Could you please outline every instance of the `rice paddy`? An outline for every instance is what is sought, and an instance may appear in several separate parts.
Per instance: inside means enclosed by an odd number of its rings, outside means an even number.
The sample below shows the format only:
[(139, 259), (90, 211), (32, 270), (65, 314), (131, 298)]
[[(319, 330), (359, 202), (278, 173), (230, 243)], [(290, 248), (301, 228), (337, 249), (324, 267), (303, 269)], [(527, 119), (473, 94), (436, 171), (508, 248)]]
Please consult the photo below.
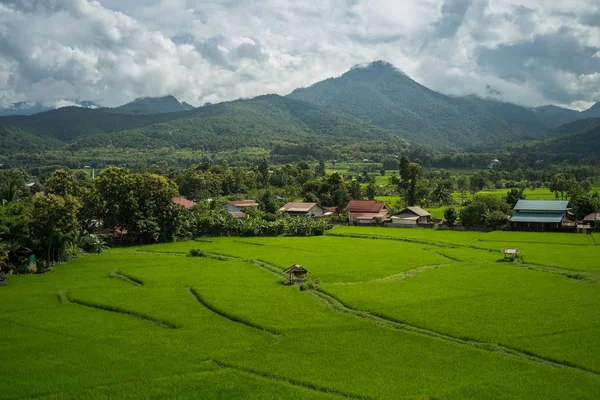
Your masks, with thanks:
[[(414, 229), (346, 227), (333, 229), (329, 236), (305, 238), (202, 238), (195, 241), (114, 249), (99, 255), (88, 255), (63, 265), (48, 274), (10, 277), (8, 286), (0, 288), (0, 329), (4, 339), (0, 351), (1, 398), (90, 399), (118, 398), (287, 399), (515, 399), (597, 399), (600, 395), (600, 325), (599, 254), (590, 235), (461, 232)], [(309, 291), (286, 285), (281, 270), (297, 262), (312, 272), (310, 280), (319, 284)], [(503, 262), (500, 247), (519, 247), (524, 254), (524, 263)], [(189, 249), (202, 249), (208, 257), (188, 257)]]

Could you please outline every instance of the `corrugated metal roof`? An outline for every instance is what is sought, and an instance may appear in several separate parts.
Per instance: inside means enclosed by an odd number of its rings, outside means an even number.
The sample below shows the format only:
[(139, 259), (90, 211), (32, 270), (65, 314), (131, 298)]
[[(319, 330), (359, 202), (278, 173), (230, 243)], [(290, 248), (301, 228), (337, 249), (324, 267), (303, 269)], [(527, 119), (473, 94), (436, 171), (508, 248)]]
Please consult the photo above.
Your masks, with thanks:
[(560, 223), (562, 220), (564, 215), (561, 213), (526, 212), (517, 212), (510, 218), (510, 222), (523, 222), (546, 223)]
[(390, 214), (386, 211), (382, 211), (377, 213), (361, 212), (350, 212), (349, 215), (354, 218), (360, 220), (371, 220), (378, 217), (383, 218)]
[(173, 198), (172, 201), (176, 204), (180, 205), (186, 208), (187, 209), (192, 208), (196, 203), (192, 201), (182, 198)]
[(280, 211), (289, 212), (309, 212), (313, 207), (317, 206), (317, 203), (309, 203), (295, 202), (291, 202), (284, 205), (284, 206), (280, 208)]
[(426, 216), (430, 216), (431, 214), (425, 210), (420, 207), (416, 206), (410, 206), (412, 207), (407, 207), (405, 210), (400, 213), (400, 215), (404, 214), (404, 211), (408, 210), (413, 213), (417, 215), (422, 217)]
[(344, 210), (350, 212), (376, 213), (381, 212), (384, 208), (388, 208), (384, 202), (379, 202), (375, 200), (351, 200), (345, 208)]
[(253, 200), (242, 200), (240, 201), (227, 201), (227, 203), (238, 207), (255, 207), (260, 205), (255, 201)]
[(566, 211), (568, 207), (569, 201), (564, 200), (518, 200), (517, 204), (515, 205), (514, 209), (520, 211)]

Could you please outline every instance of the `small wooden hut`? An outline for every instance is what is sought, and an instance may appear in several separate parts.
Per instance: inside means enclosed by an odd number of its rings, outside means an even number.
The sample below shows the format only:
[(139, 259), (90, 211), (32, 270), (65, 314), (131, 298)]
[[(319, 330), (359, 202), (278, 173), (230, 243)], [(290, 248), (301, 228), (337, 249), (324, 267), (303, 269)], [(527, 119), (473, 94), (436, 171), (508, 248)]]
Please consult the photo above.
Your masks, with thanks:
[(289, 284), (293, 284), (297, 282), (303, 281), (305, 276), (311, 272), (303, 267), (297, 264), (295, 264), (283, 271), (284, 274), (289, 275)]

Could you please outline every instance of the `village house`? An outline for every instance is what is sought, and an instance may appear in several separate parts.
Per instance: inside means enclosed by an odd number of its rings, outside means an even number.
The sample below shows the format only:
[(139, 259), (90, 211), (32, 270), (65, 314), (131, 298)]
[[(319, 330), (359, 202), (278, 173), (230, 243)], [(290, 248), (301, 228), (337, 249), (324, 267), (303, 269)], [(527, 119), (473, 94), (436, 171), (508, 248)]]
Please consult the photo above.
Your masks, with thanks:
[(228, 212), (232, 213), (233, 212), (242, 212), (250, 208), (258, 207), (260, 205), (254, 200), (241, 200), (237, 201), (227, 201), (224, 205), (224, 209)]
[(567, 222), (566, 218), (567, 214), (569, 202), (560, 200), (519, 200), (514, 208), (515, 212), (509, 220), (511, 229), (519, 231), (554, 231), (562, 229)]
[(359, 224), (373, 224), (389, 217), (391, 210), (385, 203), (374, 200), (351, 200), (345, 208), (344, 210), (349, 213), (349, 222)]
[(228, 201), (224, 204), (223, 209), (229, 213), (233, 218), (246, 218), (247, 215), (244, 211), (251, 209), (256, 209), (260, 205), (254, 200), (240, 200), (238, 201)]
[(196, 203), (190, 200), (184, 198), (178, 197), (179, 198), (174, 198), (172, 199), (173, 203), (174, 203), (183, 207), (187, 209), (190, 209), (198, 203)]
[(600, 213), (593, 213), (586, 215), (583, 220), (585, 222), (583, 223), (591, 224), (593, 227), (595, 223), (596, 224), (600, 223)]
[(293, 202), (289, 202), (279, 209), (279, 211), (284, 212), (292, 216), (315, 217), (320, 217), (324, 216), (324, 212), (323, 208), (316, 203)]
[(391, 217), (391, 221), (392, 225), (405, 226), (412, 226), (434, 224), (431, 220), (431, 214), (425, 210), (417, 206), (411, 206), (413, 207), (408, 207), (403, 210), (398, 214)]

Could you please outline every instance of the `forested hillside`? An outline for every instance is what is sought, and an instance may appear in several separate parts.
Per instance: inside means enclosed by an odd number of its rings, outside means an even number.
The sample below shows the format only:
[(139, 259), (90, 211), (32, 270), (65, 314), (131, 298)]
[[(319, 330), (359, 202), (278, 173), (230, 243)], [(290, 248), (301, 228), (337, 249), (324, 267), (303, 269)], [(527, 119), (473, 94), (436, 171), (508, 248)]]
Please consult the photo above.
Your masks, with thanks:
[(94, 110), (70, 107), (30, 116), (0, 118), (0, 138), (6, 150), (26, 150), (18, 143), (27, 137), (28, 149), (38, 150), (66, 148), (72, 151), (87, 148), (100, 148), (108, 146), (143, 149), (168, 147), (200, 149), (209, 151), (245, 147), (260, 147), (271, 148), (280, 142), (294, 143), (303, 140), (330, 138), (385, 141), (402, 139), (396, 135), (351, 116), (330, 111), (323, 107), (275, 95), (268, 95), (249, 100), (242, 100), (211, 105), (185, 112), (142, 114), (126, 114), (107, 109)]
[(582, 157), (598, 157), (600, 154), (600, 118), (590, 118), (584, 120), (576, 121), (561, 127), (554, 131), (556, 137), (542, 142), (533, 146), (531, 150), (549, 153), (557, 153), (562, 154), (571, 153), (576, 154)]
[(373, 124), (389, 130), (406, 132), (405, 136), (408, 140), (428, 144), (434, 143), (438, 146), (458, 147), (473, 146), (504, 142), (518, 138), (532, 138), (553, 127), (545, 121), (546, 120), (527, 108), (492, 100), (486, 100), (473, 96), (461, 98), (450, 97), (431, 90), (421, 85), (388, 63), (382, 61), (378, 61), (364, 66), (358, 66), (337, 78), (332, 78), (292, 92), (289, 97), (326, 106), (358, 117)]
[[(401, 148), (424, 146), (432, 150), (466, 150), (491, 149), (517, 142), (534, 141), (533, 145), (561, 153), (572, 150), (539, 139), (584, 133), (596, 126), (595, 120), (580, 120), (558, 127), (564, 122), (600, 111), (599, 104), (582, 113), (550, 105), (531, 109), (497, 100), (474, 96), (450, 97), (424, 87), (388, 63), (379, 61), (367, 65), (354, 67), (345, 74), (293, 91), (289, 96), (270, 95), (209, 105), (196, 108), (171, 96), (137, 99), (118, 108), (98, 108), (66, 107), (33, 115), (0, 117), (0, 153), (10, 158), (33, 160), (31, 152), (48, 152), (41, 159), (73, 159), (72, 154), (82, 155), (80, 159), (107, 159), (107, 155), (134, 151), (161, 151), (163, 155), (170, 151), (191, 151), (209, 154), (230, 152), (224, 156), (237, 159), (245, 157), (231, 151), (248, 152), (262, 156), (270, 153), (278, 160), (330, 157), (369, 157), (374, 154), (394, 154)], [(591, 148), (584, 148), (587, 155)]]

